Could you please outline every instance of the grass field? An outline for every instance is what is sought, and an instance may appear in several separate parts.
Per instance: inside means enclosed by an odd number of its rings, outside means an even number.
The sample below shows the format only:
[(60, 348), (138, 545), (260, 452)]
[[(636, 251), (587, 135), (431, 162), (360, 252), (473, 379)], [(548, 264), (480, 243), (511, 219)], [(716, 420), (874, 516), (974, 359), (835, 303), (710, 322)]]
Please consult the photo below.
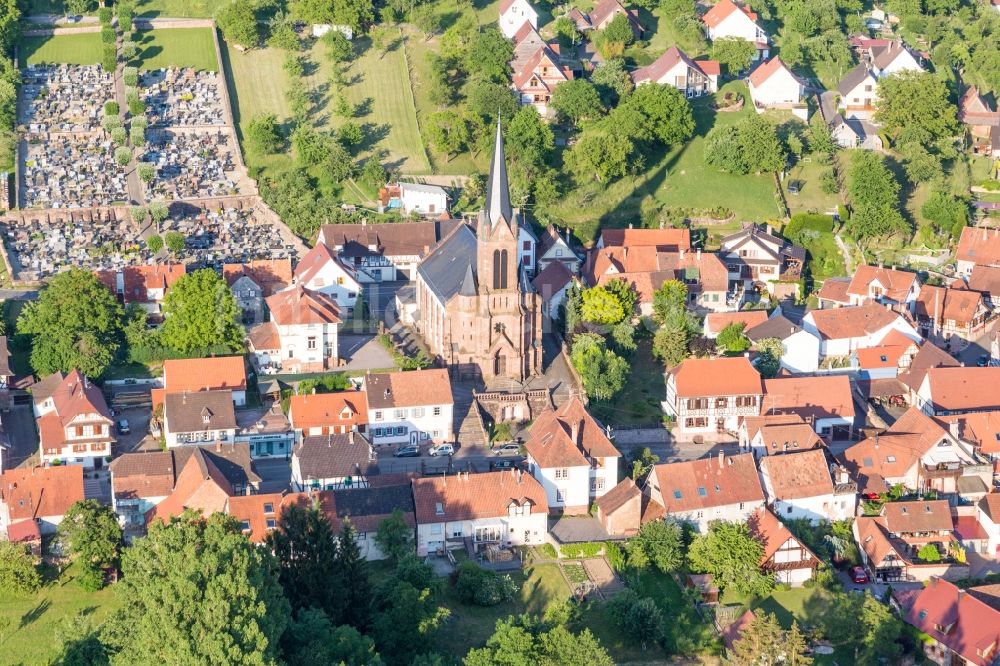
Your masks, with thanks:
[(76, 566), (72, 566), (57, 579), (47, 584), (35, 596), (16, 598), (6, 595), (0, 595), (0, 617), (10, 618), (13, 623), (0, 648), (0, 662), (6, 664), (15, 663), (10, 657), (16, 657), (16, 663), (30, 665), (51, 663), (60, 651), (66, 623), (79, 614), (87, 615), (95, 626), (105, 619), (115, 607), (116, 601), (112, 590), (107, 588), (97, 593), (84, 592), (75, 581)]
[(211, 30), (207, 28), (175, 28), (149, 31), (140, 33), (138, 44), (138, 57), (131, 63), (143, 70), (151, 70), (169, 67), (190, 67), (201, 70), (218, 71), (219, 67), (216, 57)]
[(58, 63), (84, 65), (95, 65), (100, 63), (102, 47), (99, 33), (84, 33), (80, 34), (35, 37), (26, 37), (20, 40), (18, 47), (20, 63), (22, 67), (27, 64)]
[[(822, 191), (820, 180), (821, 175), (831, 170), (831, 165), (822, 165), (814, 159), (806, 157), (812, 161), (800, 161), (792, 168), (782, 184), (785, 195), (791, 214), (802, 212), (815, 212), (822, 213), (836, 210), (838, 205), (843, 202), (838, 194), (828, 194)], [(792, 180), (798, 180), (802, 184), (799, 194), (791, 194), (787, 191), (788, 183)]]

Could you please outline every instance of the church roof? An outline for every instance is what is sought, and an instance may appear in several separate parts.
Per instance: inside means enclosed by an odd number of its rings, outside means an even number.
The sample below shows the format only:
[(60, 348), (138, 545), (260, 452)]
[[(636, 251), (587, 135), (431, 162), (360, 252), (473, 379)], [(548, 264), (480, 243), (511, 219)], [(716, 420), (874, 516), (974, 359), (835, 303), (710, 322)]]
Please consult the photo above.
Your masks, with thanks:
[(491, 225), (495, 224), (502, 219), (509, 224), (513, 221), (513, 212), (510, 197), (501, 122), (498, 116), (494, 150), (490, 170), (484, 210), (487, 222)]
[(476, 235), (468, 225), (461, 225), (451, 234), (429, 255), (419, 265), (418, 272), (428, 287), (443, 304), (447, 303), (451, 298), (462, 291), (468, 276), (476, 272), (475, 264), (478, 244)]

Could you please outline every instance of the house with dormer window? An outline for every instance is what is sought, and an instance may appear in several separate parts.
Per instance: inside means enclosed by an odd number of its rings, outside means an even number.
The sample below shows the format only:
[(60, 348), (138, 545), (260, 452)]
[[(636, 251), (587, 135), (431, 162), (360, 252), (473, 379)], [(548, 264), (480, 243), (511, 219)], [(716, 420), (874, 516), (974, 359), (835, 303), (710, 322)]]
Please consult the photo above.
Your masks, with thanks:
[(520, 70), (513, 73), (512, 80), (512, 88), (518, 96), (521, 106), (533, 105), (544, 119), (550, 117), (549, 105), (553, 91), (557, 85), (574, 78), (573, 71), (561, 63), (557, 51), (558, 45), (547, 45), (539, 48), (532, 57), (527, 60)]
[(357, 431), (362, 433), (366, 432), (368, 421), (368, 405), (366, 391), (340, 391), (331, 393), (291, 396), (288, 414), (291, 425), (299, 438)]
[[(1000, 611), (995, 604), (987, 603), (972, 590), (967, 591), (942, 578), (935, 577), (922, 589), (909, 594), (900, 590), (901, 602), (894, 599), (901, 608), (901, 615), (904, 621), (916, 629), (921, 637), (920, 643), (928, 660), (936, 664), (946, 664), (974, 666), (995, 666), (1000, 660)], [(994, 7), (1000, 10), (1000, 5), (994, 0)]]
[(237, 426), (231, 390), (208, 391), (169, 393), (164, 397), (164, 436), (168, 447), (197, 444), (233, 442)]
[(586, 514), (594, 501), (617, 485), (620, 453), (609, 440), (603, 427), (588, 412), (579, 398), (574, 396), (557, 409), (547, 409), (534, 420), (525, 444), (528, 470), (545, 490), (549, 509), (554, 513)]
[(870, 302), (889, 305), (898, 310), (906, 309), (912, 313), (917, 298), (921, 291), (921, 284), (917, 273), (879, 266), (863, 265), (857, 267), (847, 289), (850, 305), (863, 305)]
[(43, 464), (68, 464), (81, 465), (87, 468), (103, 467), (106, 457), (110, 457), (115, 439), (112, 429), (114, 424), (102, 391), (76, 369), (65, 376), (60, 372), (52, 374), (33, 386), (32, 391), (40, 444), (41, 460)]
[(368, 401), (369, 435), (376, 446), (382, 445), (435, 443), (454, 441), (453, 426), (454, 403), (448, 371), (444, 369), (425, 369), (414, 371), (387, 373), (372, 373), (365, 376), (363, 386)]
[(368, 487), (368, 476), (375, 471), (376, 455), (368, 439), (359, 432), (349, 431), (345, 433), (304, 437), (293, 451), (291, 463), (291, 486), (299, 491), (348, 489)]
[(799, 541), (776, 515), (766, 508), (762, 508), (755, 511), (747, 521), (752, 536), (763, 545), (764, 551), (759, 565), (762, 570), (774, 576), (776, 582), (793, 586), (800, 585), (811, 579), (821, 560), (800, 539)]

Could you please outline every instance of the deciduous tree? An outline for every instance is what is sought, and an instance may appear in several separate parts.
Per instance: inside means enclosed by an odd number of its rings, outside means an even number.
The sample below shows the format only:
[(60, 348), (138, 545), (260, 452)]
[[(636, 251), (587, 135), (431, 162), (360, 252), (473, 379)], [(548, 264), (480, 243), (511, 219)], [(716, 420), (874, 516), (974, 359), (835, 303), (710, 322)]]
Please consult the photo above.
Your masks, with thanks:
[(571, 361), (583, 380), (584, 387), (590, 396), (597, 400), (609, 400), (622, 389), (629, 370), (629, 363), (607, 348), (603, 337), (594, 333), (586, 333), (575, 336), (571, 354)]
[(688, 559), (693, 569), (713, 574), (716, 583), (723, 588), (731, 587), (743, 595), (766, 596), (774, 586), (774, 579), (760, 570), (759, 565), (764, 552), (762, 544), (751, 536), (747, 524), (717, 521), (711, 524), (708, 533), (697, 537), (688, 549)]
[(925, 145), (956, 135), (959, 129), (955, 104), (950, 101), (946, 85), (940, 77), (924, 72), (904, 71), (880, 79), (878, 86), (879, 103), (874, 118), (882, 124), (882, 128), (899, 144), (914, 143)]
[(413, 528), (407, 525), (403, 512), (397, 509), (387, 518), (380, 523), (375, 538), (376, 544), (381, 552), (396, 562), (404, 556), (413, 552)]
[(712, 41), (711, 55), (712, 59), (719, 61), (721, 65), (724, 65), (731, 76), (735, 76), (748, 69), (756, 53), (755, 46), (747, 40), (740, 38), (727, 37), (718, 39)]
[(661, 573), (668, 574), (677, 570), (682, 566), (684, 559), (684, 546), (682, 530), (679, 524), (670, 520), (656, 520), (648, 523), (642, 527), (637, 537), (649, 559)]
[(523, 616), (519, 618), (510, 617), (505, 620), (498, 620), (495, 632), (487, 642), (485, 647), (470, 651), (463, 661), (465, 666), (494, 666), (498, 664), (587, 664), (591, 666), (613, 666), (614, 662), (589, 630), (585, 628), (580, 634), (574, 634), (562, 624), (546, 631), (543, 625), (529, 617)]
[(581, 78), (571, 80), (556, 86), (552, 94), (550, 105), (558, 113), (560, 117), (573, 125), (577, 125), (582, 121), (598, 118), (604, 110), (597, 89), (590, 81)]
[(263, 153), (274, 153), (281, 149), (284, 141), (279, 129), (276, 114), (264, 114), (251, 119), (247, 126), (246, 137), (254, 148)]
[(260, 43), (261, 37), (260, 27), (255, 16), (253, 5), (249, 0), (233, 0), (221, 8), (217, 14), (216, 20), (219, 27), (227, 41), (248, 48), (256, 47)]
[(472, 38), (464, 55), (464, 67), (470, 76), (491, 82), (503, 84), (509, 80), (510, 70), (510, 62), (513, 56), (513, 45), (497, 27), (489, 27), (479, 32)]
[(165, 317), (161, 337), (164, 344), (174, 350), (185, 353), (200, 349), (222, 346), (234, 351), (242, 348), (243, 330), (239, 323), (240, 311), (232, 292), (220, 275), (211, 269), (203, 269), (182, 276), (165, 295), (163, 311)]
[(67, 554), (75, 555), (84, 563), (97, 567), (111, 566), (117, 563), (122, 543), (122, 529), (113, 510), (97, 501), (92, 499), (79, 501), (70, 506), (58, 528), (59, 538)]
[(10, 595), (29, 594), (36, 592), (41, 584), (41, 578), (36, 567), (34, 558), (26, 545), (4, 541), (0, 541), (0, 591)]
[(584, 321), (597, 324), (614, 324), (622, 320), (626, 314), (619, 299), (605, 287), (597, 286), (583, 291), (582, 317)]
[(306, 608), (298, 612), (282, 638), (286, 662), (298, 666), (327, 666), (333, 664), (348, 666), (382, 666), (383, 662), (376, 651), (372, 639), (362, 634), (354, 627), (346, 625), (334, 626), (322, 610), (315, 608)]
[(726, 353), (741, 353), (750, 347), (750, 343), (744, 332), (746, 325), (742, 323), (731, 323), (724, 328), (719, 334), (716, 340), (717, 346)]

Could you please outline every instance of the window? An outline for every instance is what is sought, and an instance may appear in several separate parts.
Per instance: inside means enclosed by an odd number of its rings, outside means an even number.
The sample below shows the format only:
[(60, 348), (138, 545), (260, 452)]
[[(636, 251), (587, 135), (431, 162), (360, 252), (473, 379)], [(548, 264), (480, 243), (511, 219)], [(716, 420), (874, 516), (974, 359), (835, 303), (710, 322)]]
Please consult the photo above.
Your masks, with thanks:
[(87, 450), (87, 446), (84, 442), (84, 444), (74, 444), (72, 448), (74, 452), (84, 452)]
[(440, 535), (442, 532), (442, 526), (439, 524), (435, 524), (431, 526), (431, 534), (436, 535)]
[(406, 418), (406, 411), (402, 409), (398, 409), (394, 410), (394, 418), (397, 419), (402, 419)]
[(557, 488), (556, 501), (562, 503), (566, 501), (565, 499), (566, 495), (566, 490), (562, 488)]
[(675, 499), (679, 500), (682, 498), (682, 494), (680, 490), (674, 490), (673, 494)]
[(312, 336), (307, 338), (307, 349), (311, 350), (315, 350), (317, 346), (316, 337)]
[(421, 432), (420, 435), (420, 439), (421, 441), (425, 441), (429, 439), (429, 435), (425, 432)]
[(568, 468), (556, 468), (555, 471), (555, 479), (564, 479), (568, 478)]
[(436, 439), (440, 437), (440, 430), (435, 429), (435, 430), (432, 431), (432, 436)]
[(273, 503), (264, 503), (264, 513), (266, 514), (270, 514), (274, 513)]
[(338, 276), (337, 279), (337, 284), (339, 285), (343, 285), (345, 282), (345, 280), (343, 276)]
[(275, 529), (276, 525), (276, 523), (275, 519), (267, 519), (266, 521), (266, 525), (267, 529), (271, 530)]
[(441, 414), (441, 407), (434, 407), (432, 412), (434, 416), (440, 416)]
[(381, 437), (383, 434), (383, 429), (380, 427), (375, 427), (373, 430), (373, 436), (376, 437)]
[(707, 496), (707, 492), (705, 487), (698, 487), (697, 491), (700, 498), (701, 497), (705, 497)]
[(695, 399), (687, 399), (687, 408), (690, 410), (696, 410), (707, 409), (709, 405), (707, 398), (699, 398)]
[(242, 520), (241, 523), (241, 530), (244, 531), (250, 531), (251, 529), (250, 523), (249, 520)]
[(790, 515), (793, 511), (793, 507), (792, 506), (788, 506), (786, 509), (786, 513)]
[(715, 398), (715, 409), (723, 409), (727, 407), (728, 403), (728, 398), (723, 397)]
[(383, 412), (381, 411), (375, 411), (374, 414), (374, 420), (377, 421), (381, 421), (383, 417)]
[(91, 443), (90, 448), (92, 452), (95, 451), (101, 451), (105, 448), (103, 443)]
[(398, 426), (395, 430), (395, 434), (398, 436), (402, 436), (407, 434), (408, 430), (409, 429), (405, 426)]
[(591, 479), (590, 487), (591, 492), (599, 491), (603, 491), (605, 488), (605, 479), (602, 477), (596, 477)]
[(531, 245), (532, 245), (530, 240), (525, 240), (527, 241), (523, 241), (522, 247), (524, 251), (529, 251), (532, 249)]
[(422, 418), (425, 414), (425, 410), (423, 407), (413, 408), (413, 409), (411, 414), (413, 418)]
[(436, 515), (444, 515), (443, 503), (439, 502), (435, 502), (435, 511)]
[(557, 248), (554, 253), (556, 257), (561, 257), (564, 255), (563, 254), (562, 250)]

